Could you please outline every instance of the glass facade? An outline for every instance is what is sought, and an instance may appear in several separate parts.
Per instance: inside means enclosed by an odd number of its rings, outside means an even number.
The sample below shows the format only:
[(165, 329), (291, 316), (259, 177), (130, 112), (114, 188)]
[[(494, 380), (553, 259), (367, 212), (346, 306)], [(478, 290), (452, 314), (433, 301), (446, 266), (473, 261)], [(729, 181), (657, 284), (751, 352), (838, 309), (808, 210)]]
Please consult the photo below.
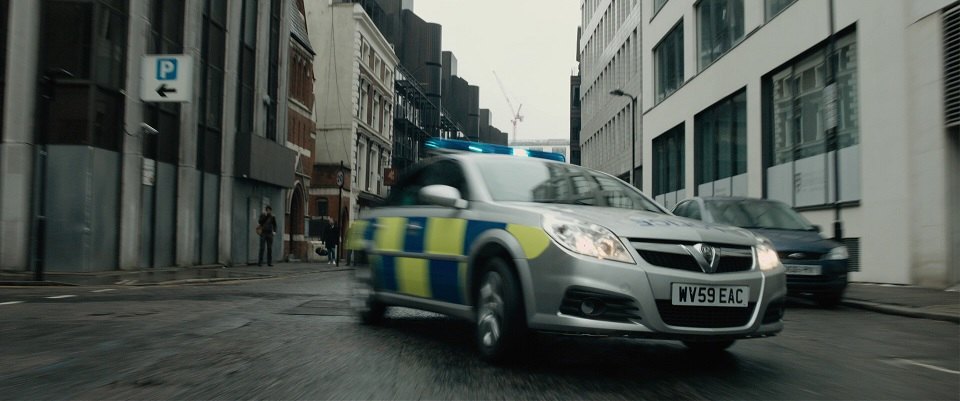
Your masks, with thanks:
[(665, 5), (668, 0), (654, 0), (654, 14), (655, 14)]
[(701, 70), (720, 57), (744, 37), (744, 11), (743, 0), (703, 0), (697, 6), (698, 36), (698, 52), (699, 66)]
[[(785, 67), (772, 73), (766, 81), (765, 102), (769, 105), (766, 126), (768, 160), (767, 191), (769, 196), (795, 206), (812, 206), (833, 202), (833, 157), (825, 157), (832, 154), (828, 141), (825, 114), (824, 88), (828, 80), (827, 45), (823, 44), (814, 51), (795, 60)], [(834, 60), (837, 64), (837, 135), (841, 166), (840, 189), (840, 201), (859, 200), (859, 147), (857, 58), (855, 32), (837, 38)]]
[(221, 153), (224, 79), (226, 35), (226, 0), (206, 0), (203, 13), (202, 40), (202, 46), (200, 55), (201, 67), (199, 72), (201, 85), (199, 89), (199, 109), (197, 159), (198, 167), (204, 172), (218, 174), (221, 168)]
[(668, 33), (664, 38), (654, 49), (655, 68), (656, 80), (656, 101), (659, 102), (677, 90), (682, 85), (684, 77), (683, 46), (683, 23), (681, 22)]
[(685, 128), (682, 124), (653, 139), (653, 192), (654, 196), (676, 191), (684, 188), (684, 176), (685, 145), (684, 136)]
[(746, 159), (747, 155), (746, 134), (746, 94), (744, 89), (736, 94), (719, 102), (695, 116), (695, 166), (696, 184), (702, 184), (746, 173), (747, 167)]
[(42, 33), (45, 45), (41, 47), (41, 61), (42, 71), (63, 69), (72, 74), (73, 78), (59, 78), (56, 89), (56, 101), (51, 103), (47, 136), (43, 139), (46, 143), (87, 145), (109, 150), (119, 151), (122, 132), (126, 63), (128, 7), (126, 1), (89, 1), (49, 1), (44, 4), (42, 19)]
[(255, 92), (257, 21), (257, 0), (243, 0), (242, 23), (240, 34), (240, 52), (238, 66), (238, 78), (237, 82), (239, 91), (238, 95), (237, 124), (238, 134), (254, 134), (254, 112), (256, 103)]
[(797, 0), (765, 0), (765, 20), (768, 21), (785, 9), (789, 6), (793, 4)]
[[(173, 164), (178, 162), (180, 138), (180, 103), (166, 102), (144, 102), (145, 121), (158, 130), (160, 134), (144, 136), (144, 157)], [(167, 0), (152, 2), (150, 18), (151, 18), (149, 38), (147, 45), (147, 54), (179, 54), (183, 52), (183, 40), (184, 0)], [(157, 140), (162, 136), (163, 140)]]

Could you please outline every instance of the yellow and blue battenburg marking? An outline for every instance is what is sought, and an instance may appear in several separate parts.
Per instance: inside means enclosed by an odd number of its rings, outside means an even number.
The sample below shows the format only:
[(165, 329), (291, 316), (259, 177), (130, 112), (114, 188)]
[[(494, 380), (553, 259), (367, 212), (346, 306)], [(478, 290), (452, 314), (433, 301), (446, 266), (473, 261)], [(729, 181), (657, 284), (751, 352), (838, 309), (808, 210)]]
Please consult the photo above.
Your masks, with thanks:
[[(512, 234), (521, 245), (527, 258), (535, 258), (543, 252), (549, 243), (549, 239), (541, 228), (495, 222), (449, 218), (401, 217), (382, 217), (355, 225), (350, 231), (354, 237), (350, 243), (362, 246), (365, 241), (373, 241), (369, 260), (377, 281), (377, 287), (385, 290), (452, 303), (466, 304), (467, 264), (463, 259), (470, 250), (473, 243), (478, 237), (489, 230), (504, 230)], [(389, 253), (402, 253), (410, 256), (389, 255)]]

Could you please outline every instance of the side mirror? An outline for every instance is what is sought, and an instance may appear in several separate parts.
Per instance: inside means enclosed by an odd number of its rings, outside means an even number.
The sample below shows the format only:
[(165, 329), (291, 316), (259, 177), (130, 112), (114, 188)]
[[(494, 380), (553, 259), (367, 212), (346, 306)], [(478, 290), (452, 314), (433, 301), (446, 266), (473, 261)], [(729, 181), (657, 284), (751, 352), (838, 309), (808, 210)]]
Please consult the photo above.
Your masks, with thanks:
[(814, 231), (818, 233), (821, 233), (822, 231), (822, 227), (819, 225), (812, 225), (812, 231)]
[(452, 207), (460, 209), (465, 209), (468, 205), (467, 201), (461, 198), (460, 192), (455, 188), (445, 185), (430, 185), (420, 189), (419, 196), (422, 200), (434, 205), (446, 207)]

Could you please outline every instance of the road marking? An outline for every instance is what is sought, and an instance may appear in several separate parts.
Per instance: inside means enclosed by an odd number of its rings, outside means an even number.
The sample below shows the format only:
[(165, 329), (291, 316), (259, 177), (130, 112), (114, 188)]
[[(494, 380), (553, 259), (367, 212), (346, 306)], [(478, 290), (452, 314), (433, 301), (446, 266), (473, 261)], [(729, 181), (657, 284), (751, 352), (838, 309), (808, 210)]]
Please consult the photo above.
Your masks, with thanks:
[(96, 290), (90, 291), (93, 293), (101, 293), (106, 292), (115, 291), (115, 289), (98, 289), (100, 290)]
[(48, 299), (60, 299), (76, 297), (76, 295), (60, 295), (58, 296), (53, 296), (45, 297)]
[(10, 305), (23, 303), (23, 301), (11, 301), (7, 302), (4, 302), (0, 303), (0, 306), (6, 305)]
[(926, 368), (946, 373), (950, 373), (960, 375), (960, 371), (956, 371), (932, 365), (922, 363), (906, 359), (898, 359), (904, 363), (917, 366)]

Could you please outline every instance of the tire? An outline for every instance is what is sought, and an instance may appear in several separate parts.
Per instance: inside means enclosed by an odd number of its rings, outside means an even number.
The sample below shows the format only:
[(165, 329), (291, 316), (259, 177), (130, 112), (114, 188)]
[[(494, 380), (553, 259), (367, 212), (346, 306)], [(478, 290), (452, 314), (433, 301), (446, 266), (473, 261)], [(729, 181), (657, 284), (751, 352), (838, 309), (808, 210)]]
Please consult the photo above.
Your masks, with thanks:
[(724, 351), (730, 347), (735, 343), (735, 340), (724, 340), (722, 341), (683, 341), (683, 344), (688, 348), (694, 351), (709, 353), (719, 353)]
[(481, 273), (479, 282), (475, 288), (476, 301), (476, 342), (482, 359), (493, 364), (508, 362), (516, 357), (527, 331), (522, 293), (517, 279), (506, 262), (499, 258), (488, 260)]
[(377, 325), (383, 322), (386, 310), (386, 305), (380, 302), (375, 299), (375, 292), (372, 283), (372, 275), (368, 275), (364, 277), (355, 270), (353, 284), (354, 282), (352, 303), (361, 324), (368, 325)]
[(814, 299), (817, 305), (823, 308), (830, 309), (836, 308), (842, 302), (843, 296), (842, 291), (837, 293), (821, 294), (816, 295)]

